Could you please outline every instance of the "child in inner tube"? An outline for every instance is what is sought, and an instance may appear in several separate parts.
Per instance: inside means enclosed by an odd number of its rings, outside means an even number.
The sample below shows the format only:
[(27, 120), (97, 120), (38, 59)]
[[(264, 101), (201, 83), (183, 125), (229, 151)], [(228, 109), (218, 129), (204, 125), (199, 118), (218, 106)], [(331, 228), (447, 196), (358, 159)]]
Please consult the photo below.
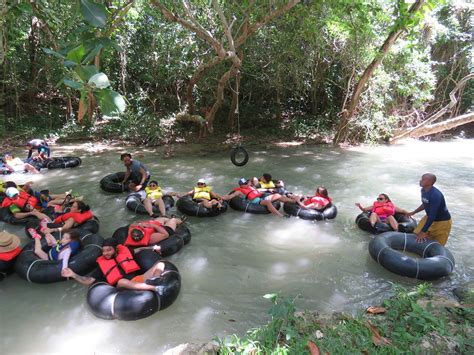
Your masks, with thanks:
[(394, 231), (398, 231), (398, 223), (394, 217), (395, 213), (397, 209), (390, 199), (386, 193), (380, 193), (373, 205), (367, 207), (363, 207), (359, 202), (354, 204), (363, 212), (370, 212), (369, 220), (373, 228), (376, 223), (388, 223)]

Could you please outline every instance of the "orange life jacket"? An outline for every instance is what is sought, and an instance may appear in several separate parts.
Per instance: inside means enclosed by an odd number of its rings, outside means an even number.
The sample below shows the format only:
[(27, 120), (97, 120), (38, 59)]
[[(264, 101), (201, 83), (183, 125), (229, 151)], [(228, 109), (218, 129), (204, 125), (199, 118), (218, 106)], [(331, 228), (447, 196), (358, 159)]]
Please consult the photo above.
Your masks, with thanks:
[(19, 208), (23, 210), (27, 204), (28, 204), (34, 208), (37, 208), (39, 202), (37, 198), (31, 195), (26, 192), (21, 190), (18, 196), (12, 199), (12, 198), (5, 196), (4, 201), (3, 199), (1, 207), (10, 207), (11, 205), (15, 205), (19, 207)]
[(394, 215), (395, 211), (395, 207), (392, 202), (381, 202), (375, 201), (373, 205), (372, 212), (382, 217), (386, 217), (392, 215)]
[(241, 187), (237, 187), (233, 189), (236, 191), (241, 191), (245, 196), (248, 200), (252, 200), (258, 197), (261, 197), (262, 195), (257, 189), (251, 186), (249, 186), (245, 188)]
[(54, 220), (54, 223), (62, 223), (66, 222), (67, 219), (72, 218), (77, 224), (81, 224), (88, 220), (93, 218), (93, 214), (91, 210), (87, 210), (89, 211), (79, 212), (69, 212), (62, 215), (58, 217)]
[(107, 259), (103, 256), (98, 257), (96, 260), (107, 281), (110, 285), (115, 286), (118, 281), (123, 278), (124, 275), (140, 270), (139, 265), (135, 262), (131, 253), (129, 249), (121, 244), (116, 247), (116, 254), (115, 258)]
[[(135, 247), (142, 246), (148, 246), (150, 242), (151, 235), (156, 232), (155, 228), (151, 227), (145, 227), (137, 225), (132, 225), (129, 226), (127, 238), (125, 242), (126, 247), (127, 246)], [(137, 229), (142, 232), (144, 236), (141, 240), (137, 241), (132, 238), (131, 234), (133, 229)], [(153, 224), (158, 226), (162, 226), (161, 222), (150, 220), (152, 221), (148, 221), (145, 223)]]
[(16, 257), (18, 255), (19, 255), (22, 250), (21, 247), (18, 247), (8, 252), (6, 252), (0, 253), (0, 261), (10, 261)]

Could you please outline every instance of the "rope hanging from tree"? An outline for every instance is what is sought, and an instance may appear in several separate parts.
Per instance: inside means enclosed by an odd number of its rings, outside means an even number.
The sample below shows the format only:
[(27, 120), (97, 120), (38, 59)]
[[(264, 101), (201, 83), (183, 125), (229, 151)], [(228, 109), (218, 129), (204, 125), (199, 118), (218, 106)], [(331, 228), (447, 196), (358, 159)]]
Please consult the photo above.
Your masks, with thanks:
[(237, 126), (238, 142), (238, 146), (233, 148), (231, 152), (231, 156), (230, 157), (233, 164), (237, 166), (242, 166), (246, 165), (249, 159), (249, 155), (247, 151), (242, 147), (242, 140), (240, 132), (240, 121), (239, 102), (239, 98), (240, 94), (239, 89), (240, 76), (240, 72), (238, 69), (236, 76), (236, 90), (231, 89), (236, 95), (236, 105), (234, 113), (237, 115)]

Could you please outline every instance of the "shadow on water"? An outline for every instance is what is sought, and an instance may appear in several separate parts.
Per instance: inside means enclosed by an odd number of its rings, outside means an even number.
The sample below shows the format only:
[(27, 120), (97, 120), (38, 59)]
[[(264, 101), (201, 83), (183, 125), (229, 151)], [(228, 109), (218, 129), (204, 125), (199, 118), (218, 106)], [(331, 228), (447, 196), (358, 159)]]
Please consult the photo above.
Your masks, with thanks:
[[(379, 193), (386, 192), (401, 208), (414, 209), (420, 204), (418, 181), (421, 174), (430, 170), (438, 175), (438, 186), (445, 195), (454, 221), (452, 233), (447, 245), (456, 259), (456, 270), (450, 277), (433, 283), (435, 289), (448, 290), (454, 285), (472, 278), (474, 241), (470, 234), (473, 230), (474, 162), (470, 153), (474, 147), (472, 139), (432, 143), (414, 142), (397, 146), (365, 147), (344, 150), (336, 148), (300, 146), (286, 148), (256, 149), (250, 151), (250, 161), (244, 168), (231, 165), (228, 151), (204, 155), (182, 154), (163, 161), (161, 151), (132, 149), (131, 153), (148, 166), (165, 191), (188, 192), (199, 178), (203, 178), (220, 194), (226, 193), (236, 186), (240, 177), (260, 176), (265, 171), (285, 181), (288, 189), (296, 193), (311, 194), (319, 184), (326, 185), (339, 210), (336, 220), (313, 223), (294, 218), (280, 219), (270, 216), (244, 214), (231, 210), (216, 218), (190, 219), (192, 242), (170, 260), (179, 268), (182, 278), (182, 291), (173, 306), (148, 318), (134, 322), (102, 321), (88, 312), (85, 300), (86, 288), (72, 281), (49, 285), (29, 284), (14, 275), (0, 283), (0, 313), (2, 317), (2, 335), (0, 339), (0, 353), (41, 352), (146, 352), (159, 353), (182, 342), (206, 341), (214, 337), (243, 331), (267, 322), (269, 303), (262, 295), (275, 292), (285, 297), (298, 297), (297, 308), (324, 311), (352, 311), (378, 303), (392, 293), (392, 282), (410, 286), (420, 282), (392, 274), (378, 265), (370, 258), (367, 249), (371, 236), (360, 230), (353, 223), (358, 211), (354, 202), (370, 205)], [(106, 174), (123, 170), (118, 154), (126, 150), (89, 144), (77, 146), (70, 145), (54, 149), (56, 155), (79, 155), (83, 160), (83, 166), (74, 169), (45, 171), (38, 175), (18, 175), (10, 177), (20, 183), (34, 179), (36, 189), (49, 188), (55, 193), (71, 189), (83, 195), (101, 221), (100, 234), (108, 238), (115, 229), (143, 217), (136, 216), (125, 208), (125, 195), (106, 193), (100, 190), (98, 181)], [(18, 234), (25, 243), (23, 228), (7, 225), (2, 228)]]

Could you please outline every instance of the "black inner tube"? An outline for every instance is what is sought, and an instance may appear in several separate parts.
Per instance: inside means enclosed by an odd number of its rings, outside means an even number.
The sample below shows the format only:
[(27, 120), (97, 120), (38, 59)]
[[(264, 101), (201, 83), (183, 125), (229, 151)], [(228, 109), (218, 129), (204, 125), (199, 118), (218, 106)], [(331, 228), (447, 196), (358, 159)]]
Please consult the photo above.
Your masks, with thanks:
[(231, 152), (231, 160), (234, 165), (238, 166), (242, 166), (246, 165), (249, 159), (249, 155), (247, 151), (242, 147), (238, 147), (234, 148)]

